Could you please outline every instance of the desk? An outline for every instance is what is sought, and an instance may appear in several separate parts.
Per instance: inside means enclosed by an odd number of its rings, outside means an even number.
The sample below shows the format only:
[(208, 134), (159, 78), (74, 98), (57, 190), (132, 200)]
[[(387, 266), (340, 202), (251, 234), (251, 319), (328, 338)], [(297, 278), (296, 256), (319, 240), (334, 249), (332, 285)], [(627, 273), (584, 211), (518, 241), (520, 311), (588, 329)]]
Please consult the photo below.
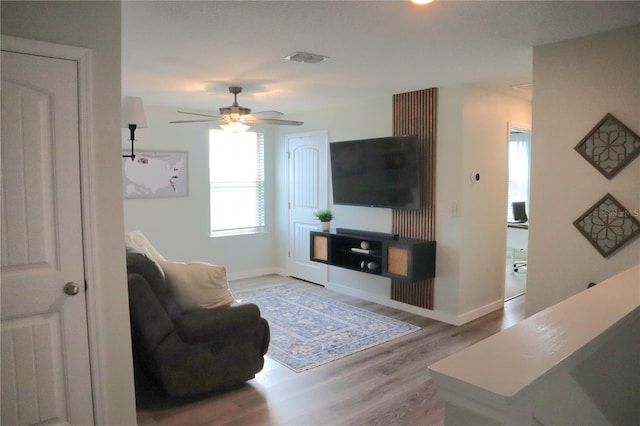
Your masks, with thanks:
[(514, 265), (515, 259), (515, 250), (527, 250), (528, 246), (528, 223), (513, 223), (507, 222), (507, 248), (511, 249), (511, 265)]
[(507, 247), (517, 249), (522, 249), (526, 250), (528, 246), (528, 223), (507, 223), (508, 228), (507, 231)]

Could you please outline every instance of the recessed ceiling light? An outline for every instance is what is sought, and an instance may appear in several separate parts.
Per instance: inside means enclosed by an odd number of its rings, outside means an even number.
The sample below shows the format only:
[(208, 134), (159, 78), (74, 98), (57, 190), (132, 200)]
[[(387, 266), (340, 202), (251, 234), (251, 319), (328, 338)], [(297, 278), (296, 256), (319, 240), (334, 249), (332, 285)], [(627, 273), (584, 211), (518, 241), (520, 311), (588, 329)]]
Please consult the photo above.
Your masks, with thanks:
[(285, 60), (307, 63), (308, 64), (316, 64), (324, 61), (330, 58), (327, 56), (305, 52), (298, 51), (284, 57)]
[(409, 0), (413, 3), (419, 5), (424, 5), (432, 2), (435, 0)]

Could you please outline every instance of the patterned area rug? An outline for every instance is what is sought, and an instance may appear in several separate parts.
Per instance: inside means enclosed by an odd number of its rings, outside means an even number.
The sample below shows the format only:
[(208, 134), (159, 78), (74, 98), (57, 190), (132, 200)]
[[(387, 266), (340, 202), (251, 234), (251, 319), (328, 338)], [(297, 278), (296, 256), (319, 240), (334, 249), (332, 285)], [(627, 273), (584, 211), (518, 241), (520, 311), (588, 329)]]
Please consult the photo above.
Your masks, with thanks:
[(267, 356), (297, 372), (307, 370), (421, 329), (419, 327), (361, 309), (350, 305), (287, 286), (279, 286), (234, 294), (236, 299), (256, 303), (259, 307), (263, 317), (268, 320), (271, 328), (271, 340)]

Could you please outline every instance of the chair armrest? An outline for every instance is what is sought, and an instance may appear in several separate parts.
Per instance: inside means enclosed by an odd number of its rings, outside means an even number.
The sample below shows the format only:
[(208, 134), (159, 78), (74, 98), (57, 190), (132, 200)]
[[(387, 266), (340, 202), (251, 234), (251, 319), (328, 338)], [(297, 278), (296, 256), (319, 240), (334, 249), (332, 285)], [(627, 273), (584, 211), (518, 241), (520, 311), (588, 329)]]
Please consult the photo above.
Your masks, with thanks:
[(248, 332), (252, 333), (259, 324), (261, 316), (258, 306), (252, 303), (238, 303), (212, 309), (200, 309), (186, 313), (175, 321), (176, 328), (183, 341), (191, 344), (204, 343), (223, 340), (228, 336)]

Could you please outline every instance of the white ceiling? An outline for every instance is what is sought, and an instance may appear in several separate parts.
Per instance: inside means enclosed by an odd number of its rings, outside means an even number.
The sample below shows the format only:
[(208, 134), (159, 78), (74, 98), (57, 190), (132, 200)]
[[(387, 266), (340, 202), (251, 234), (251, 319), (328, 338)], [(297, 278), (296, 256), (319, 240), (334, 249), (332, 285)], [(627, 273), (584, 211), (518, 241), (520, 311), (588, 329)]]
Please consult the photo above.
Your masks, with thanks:
[[(640, 23), (640, 2), (576, 1), (438, 1), (421, 7), (405, 1), (389, 1), (122, 1), (122, 94), (142, 96), (146, 104), (215, 112), (219, 107), (231, 105), (232, 98), (226, 87), (239, 84), (245, 89), (239, 96), (239, 103), (256, 111), (276, 109), (287, 114), (353, 101), (433, 87), (465, 83), (475, 84), (530, 98), (530, 91), (513, 89), (509, 86), (532, 83), (532, 47)], [(285, 61), (283, 57), (297, 50), (330, 56), (330, 60), (314, 65)]]

